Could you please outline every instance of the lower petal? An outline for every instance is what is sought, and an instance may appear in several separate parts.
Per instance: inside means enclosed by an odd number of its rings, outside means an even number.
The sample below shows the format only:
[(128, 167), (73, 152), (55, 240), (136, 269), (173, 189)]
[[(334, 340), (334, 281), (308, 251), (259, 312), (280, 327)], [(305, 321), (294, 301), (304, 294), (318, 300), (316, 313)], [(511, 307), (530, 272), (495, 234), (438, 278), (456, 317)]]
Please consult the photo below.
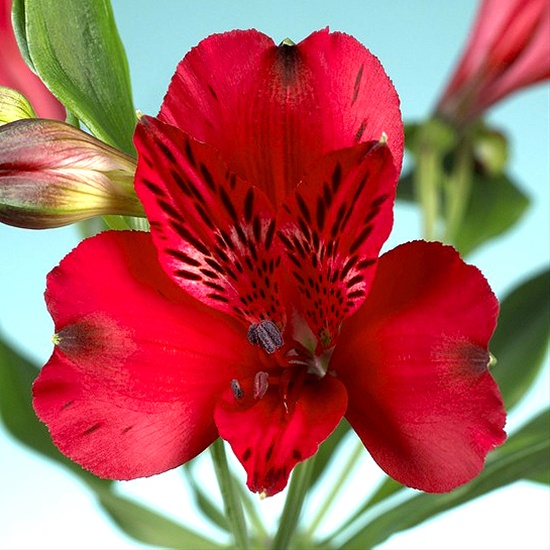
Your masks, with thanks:
[(47, 424), (55, 443), (64, 454), (98, 476), (116, 479), (129, 479), (155, 474), (177, 466), (197, 455), (218, 436), (213, 418), (214, 404), (234, 377), (242, 376), (249, 357), (246, 335), (225, 316), (204, 306), (179, 289), (165, 274), (158, 263), (150, 235), (145, 232), (107, 232), (83, 242), (49, 274), (46, 297), (56, 328), (54, 353), (34, 384), (34, 407), (40, 419)]
[(454, 249), (436, 243), (414, 242), (399, 247), (381, 258), (370, 294), (358, 312), (345, 323), (331, 364), (345, 384), (349, 398), (347, 418), (379, 465), (392, 477), (403, 484), (429, 492), (447, 492), (470, 480), (481, 471), (486, 454), (504, 441), (505, 414), (498, 388), (487, 369), (489, 358), (487, 345), (496, 324), (498, 304), (486, 281), (477, 269), (464, 263)]
[(341, 382), (331, 376), (327, 376), (321, 380), (308, 382), (302, 387), (295, 404), (291, 409), (287, 408), (277, 386), (271, 386), (263, 396), (256, 400), (251, 395), (252, 381), (244, 382), (242, 395), (237, 396), (234, 391), (227, 391), (216, 407), (215, 419), (221, 437), (229, 442), (235, 454), (247, 472), (247, 484), (250, 490), (270, 497), (285, 488), (290, 474), (295, 465), (313, 455), (321, 442), (325, 440), (336, 427), (341, 419), (346, 409), (347, 400), (346, 391)]

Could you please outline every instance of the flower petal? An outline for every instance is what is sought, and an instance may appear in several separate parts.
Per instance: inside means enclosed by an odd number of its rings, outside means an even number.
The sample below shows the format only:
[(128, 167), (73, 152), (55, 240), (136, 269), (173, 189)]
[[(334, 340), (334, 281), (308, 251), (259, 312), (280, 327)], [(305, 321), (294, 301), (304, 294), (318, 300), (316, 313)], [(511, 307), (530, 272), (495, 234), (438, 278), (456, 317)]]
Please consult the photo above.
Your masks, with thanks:
[(107, 232), (83, 242), (49, 274), (46, 297), (56, 328), (54, 353), (34, 384), (34, 407), (40, 419), (47, 424), (55, 443), (65, 455), (100, 477), (128, 479), (155, 474), (177, 466), (197, 455), (218, 436), (213, 417), (215, 402), (234, 378), (246, 375), (245, 365), (256, 363), (254, 351), (232, 320), (186, 295), (164, 273), (158, 263), (150, 235), (144, 232)]
[(390, 232), (393, 221), (393, 206), (397, 177), (389, 149), (382, 143), (371, 142), (329, 154), (319, 160), (300, 186), (286, 201), (277, 220), (278, 236), (285, 248), (290, 272), (296, 280), (302, 306), (302, 313), (316, 336), (325, 348), (332, 346), (343, 320), (356, 311), (367, 295), (373, 278), (380, 249)]
[(26, 97), (21, 94), (17, 91), (10, 88), (0, 86), (0, 125), (1, 125), (23, 119), (36, 118), (36, 115)]
[(270, 386), (262, 397), (256, 400), (252, 395), (251, 380), (243, 381), (243, 396), (238, 399), (232, 391), (226, 391), (222, 400), (216, 408), (215, 418), (221, 437), (229, 442), (235, 454), (247, 472), (247, 485), (251, 491), (262, 493), (266, 496), (271, 496), (283, 490), (295, 465), (313, 455), (319, 446), (337, 426), (346, 409), (347, 398), (344, 386), (330, 375), (320, 380), (306, 382), (302, 387), (295, 404), (290, 411), (286, 409), (278, 387)]
[(399, 247), (380, 258), (376, 276), (369, 296), (357, 313), (344, 324), (331, 364), (345, 385), (349, 396), (347, 418), (377, 462), (394, 479), (409, 486), (431, 492), (446, 492), (470, 480), (481, 471), (486, 453), (504, 441), (505, 414), (498, 388), (487, 369), (489, 358), (487, 345), (496, 324), (498, 304), (486, 281), (477, 269), (464, 263), (454, 249), (436, 243), (414, 242)]
[(74, 127), (59, 121), (36, 119), (27, 119), (0, 126), (0, 221), (10, 225), (36, 229), (58, 227), (103, 214), (117, 214), (135, 216), (144, 216), (143, 208), (133, 189), (133, 179), (136, 165), (134, 159)]
[(260, 189), (248, 185), (229, 172), (214, 149), (191, 138), (178, 129), (151, 117), (142, 117), (135, 136), (139, 157), (136, 179), (136, 189), (146, 209), (155, 241), (160, 253), (160, 260), (169, 275), (183, 288), (205, 304), (244, 319), (249, 324), (268, 318), (284, 328), (285, 314), (278, 296), (278, 270), (282, 252), (278, 243), (274, 240), (275, 222), (271, 205)]
[(378, 60), (352, 37), (326, 30), (314, 33), (297, 45), (291, 45), (286, 41), (277, 47), (270, 38), (254, 30), (248, 30), (210, 36), (190, 52), (179, 65), (160, 110), (159, 118), (180, 128), (195, 138), (216, 148), (231, 169), (248, 181), (262, 188), (275, 206), (279, 206), (291, 189), (297, 186), (306, 170), (318, 157), (330, 151), (351, 146), (363, 141), (378, 140), (385, 131), (396, 165), (396, 171), (400, 171), (403, 148), (403, 133), (397, 94)]

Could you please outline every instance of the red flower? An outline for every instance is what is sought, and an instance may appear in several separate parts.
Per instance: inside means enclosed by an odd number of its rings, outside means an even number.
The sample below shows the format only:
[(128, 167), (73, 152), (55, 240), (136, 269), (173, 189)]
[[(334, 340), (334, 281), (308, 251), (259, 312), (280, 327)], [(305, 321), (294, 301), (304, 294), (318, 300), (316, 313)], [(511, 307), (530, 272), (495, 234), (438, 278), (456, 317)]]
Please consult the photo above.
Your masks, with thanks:
[(11, 21), (11, 0), (0, 0), (0, 33), (2, 44), (0, 48), (0, 85), (14, 89), (25, 95), (32, 105), (39, 117), (64, 120), (66, 116), (64, 108), (49, 91), (42, 82), (27, 66), (20, 53), (15, 37)]
[(108, 232), (83, 242), (49, 275), (46, 299), (56, 325), (56, 349), (34, 385), (34, 406), (63, 453), (104, 478), (127, 479), (154, 474), (177, 466), (197, 455), (219, 436), (228, 441), (247, 472), (249, 489), (271, 495), (283, 489), (294, 464), (311, 456), (345, 415), (383, 469), (404, 484), (430, 491), (447, 491), (469, 480), (481, 470), (486, 452), (504, 440), (504, 413), (498, 389), (487, 370), (487, 346), (496, 322), (498, 303), (479, 270), (463, 263), (453, 249), (436, 243), (412, 242), (377, 259), (391, 228), (393, 199), (402, 157), (403, 137), (397, 95), (378, 61), (351, 36), (318, 31), (297, 45), (277, 45), (256, 30), (211, 36), (194, 49), (180, 63), (157, 118), (143, 117), (134, 136), (139, 155), (135, 184), (151, 224), (151, 233)]
[(481, 5), (468, 42), (461, 59), (437, 107), (437, 112), (446, 118), (459, 124), (464, 124), (478, 117), (489, 107), (504, 97), (520, 89), (546, 79), (550, 78), (550, 5), (547, 0), (484, 0)]

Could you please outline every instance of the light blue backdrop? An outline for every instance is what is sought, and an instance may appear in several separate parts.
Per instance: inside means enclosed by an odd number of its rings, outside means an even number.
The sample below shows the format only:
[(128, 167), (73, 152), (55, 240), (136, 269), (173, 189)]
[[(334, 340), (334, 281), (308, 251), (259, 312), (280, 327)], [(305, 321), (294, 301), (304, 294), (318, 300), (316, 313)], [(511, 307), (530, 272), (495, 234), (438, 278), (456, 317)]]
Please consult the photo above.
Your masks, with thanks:
[[(353, 34), (380, 58), (401, 96), (404, 120), (422, 119), (430, 112), (464, 41), (476, 7), (474, 0), (457, 2), (432, 0), (354, 1), (239, 1), (113, 0), (115, 13), (130, 62), (136, 107), (147, 114), (156, 114), (178, 60), (196, 43), (213, 32), (254, 27), (272, 36), (277, 43), (287, 37), (297, 42), (312, 31), (326, 26)], [(0, 426), (0, 548), (141, 548), (112, 527), (80, 483), (56, 466), (37, 457), (10, 438)], [(490, 120), (511, 136), (512, 172), (534, 201), (528, 215), (514, 231), (483, 248), (469, 260), (480, 267), (499, 296), (549, 263), (549, 90), (544, 84), (507, 100), (491, 111)], [(383, 548), (455, 549), (460, 548), (549, 548), (549, 494), (544, 488), (521, 482), (443, 516), (412, 532), (393, 537)], [(35, 232), (0, 226), (0, 329), (24, 351), (43, 364), (51, 352), (52, 324), (44, 307), (42, 295), (46, 273), (79, 241), (74, 228)], [(179, 472), (173, 472), (150, 479), (121, 484), (121, 491), (137, 497), (203, 530), (203, 524), (194, 520)], [(417, 215), (413, 209), (401, 205), (397, 207), (395, 229), (386, 249), (419, 236)], [(548, 367), (520, 410), (508, 420), (511, 428), (548, 402)], [(377, 469), (366, 456), (345, 499), (352, 507), (378, 479)], [(266, 515), (274, 517), (279, 512), (280, 498), (261, 503)], [(210, 487), (206, 463), (202, 481)], [(337, 512), (328, 522), (336, 523), (339, 517)]]

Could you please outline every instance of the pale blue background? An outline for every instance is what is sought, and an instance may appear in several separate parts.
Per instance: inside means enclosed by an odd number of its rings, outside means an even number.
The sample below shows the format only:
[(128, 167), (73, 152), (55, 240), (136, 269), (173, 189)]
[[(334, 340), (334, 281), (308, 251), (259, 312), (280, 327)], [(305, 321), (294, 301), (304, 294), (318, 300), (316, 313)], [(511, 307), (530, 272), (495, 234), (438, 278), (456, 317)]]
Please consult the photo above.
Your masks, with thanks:
[[(475, 10), (475, 1), (370, 1), (238, 1), (114, 0), (114, 10), (130, 62), (136, 107), (151, 115), (156, 113), (178, 60), (196, 43), (213, 32), (254, 27), (272, 36), (277, 43), (287, 37), (297, 42), (312, 31), (326, 26), (353, 34), (380, 58), (401, 96), (404, 118), (408, 121), (425, 117), (431, 110), (459, 52)], [(112, 527), (77, 479), (25, 449), (0, 429), (0, 548), (141, 548)], [(511, 136), (512, 156), (511, 171), (534, 202), (527, 216), (513, 232), (483, 248), (469, 260), (481, 268), (499, 296), (549, 263), (549, 91), (544, 84), (507, 100), (491, 111), (489, 119)], [(550, 504), (548, 490), (528, 483), (518, 483), (434, 520), (413, 531), (393, 537), (383, 548), (485, 549), (548, 548)], [(50, 338), (53, 328), (42, 299), (45, 275), (78, 241), (74, 228), (35, 232), (0, 226), (0, 328), (23, 350), (43, 364), (51, 352)], [(195, 519), (179, 472), (172, 472), (150, 479), (121, 484), (121, 490), (190, 523), (198, 530), (206, 527)], [(538, 384), (508, 421), (511, 428), (548, 403), (549, 374), (547, 366)], [(378, 480), (378, 470), (366, 456), (346, 494), (346, 503), (352, 508)], [(395, 229), (386, 248), (419, 236), (417, 215), (411, 208), (397, 207)], [(282, 500), (275, 498), (261, 503), (264, 513), (274, 522)], [(199, 474), (206, 486), (214, 489), (207, 459)], [(326, 528), (337, 524), (346, 510), (342, 505), (328, 518)]]

